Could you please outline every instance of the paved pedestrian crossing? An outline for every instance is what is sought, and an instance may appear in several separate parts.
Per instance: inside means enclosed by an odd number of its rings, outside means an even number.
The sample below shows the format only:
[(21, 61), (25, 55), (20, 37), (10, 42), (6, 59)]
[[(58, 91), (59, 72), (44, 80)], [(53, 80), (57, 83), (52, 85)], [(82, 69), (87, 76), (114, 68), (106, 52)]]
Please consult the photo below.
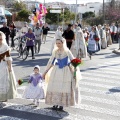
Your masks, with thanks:
[[(11, 102), (5, 103), (7, 104), (4, 109), (8, 109), (20, 111), (26, 111), (30, 113), (34, 113), (36, 115), (40, 114), (43, 115), (55, 117), (56, 119), (57, 120), (61, 119), (66, 120), (120, 120), (120, 62), (119, 58), (115, 58), (115, 60), (106, 62), (102, 64), (97, 64), (99, 65), (95, 66), (82, 70), (82, 75), (83, 79), (80, 81), (80, 85), (81, 93), (82, 103), (78, 106), (67, 108), (65, 108), (65, 112), (52, 111), (51, 109), (47, 109), (48, 106), (45, 105), (43, 100), (40, 105), (39, 108), (29, 105), (24, 105), (21, 103), (16, 103), (16, 104)], [(13, 120), (14, 118), (12, 115), (11, 117), (9, 116), (3, 115), (2, 117), (4, 117), (3, 120), (5, 119), (6, 120), (8, 119)], [(25, 87), (23, 87), (23, 86), (18, 88), (18, 91), (20, 91), (20, 95)], [(15, 118), (15, 120), (21, 120), (26, 118), (21, 118), (17, 117), (19, 118)], [(18, 98), (22, 100), (20, 101), (25, 101), (24, 99)], [(43, 103), (44, 105), (42, 106), (41, 106)]]

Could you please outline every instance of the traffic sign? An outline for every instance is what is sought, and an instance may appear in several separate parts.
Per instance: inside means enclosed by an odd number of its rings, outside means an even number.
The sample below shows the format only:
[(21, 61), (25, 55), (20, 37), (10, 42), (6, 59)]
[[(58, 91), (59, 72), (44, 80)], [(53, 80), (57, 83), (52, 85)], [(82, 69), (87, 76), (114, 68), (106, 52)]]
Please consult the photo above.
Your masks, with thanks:
[(61, 13), (61, 10), (50, 10), (50, 13)]

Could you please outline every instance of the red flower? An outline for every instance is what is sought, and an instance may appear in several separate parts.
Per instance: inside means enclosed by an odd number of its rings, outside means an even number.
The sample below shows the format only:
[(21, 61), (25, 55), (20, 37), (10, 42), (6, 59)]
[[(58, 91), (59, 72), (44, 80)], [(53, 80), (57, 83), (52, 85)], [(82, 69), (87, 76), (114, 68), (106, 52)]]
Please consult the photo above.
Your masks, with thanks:
[(114, 33), (115, 32), (111, 32), (112, 36)]
[(94, 39), (97, 41), (99, 41), (99, 38), (97, 37)]
[(85, 37), (86, 43), (88, 41), (88, 37)]
[(71, 64), (75, 67), (76, 67), (81, 64), (82, 61), (81, 60), (76, 58), (76, 59), (71, 60)]
[(24, 81), (20, 79), (19, 78), (18, 83), (19, 85), (23, 84)]

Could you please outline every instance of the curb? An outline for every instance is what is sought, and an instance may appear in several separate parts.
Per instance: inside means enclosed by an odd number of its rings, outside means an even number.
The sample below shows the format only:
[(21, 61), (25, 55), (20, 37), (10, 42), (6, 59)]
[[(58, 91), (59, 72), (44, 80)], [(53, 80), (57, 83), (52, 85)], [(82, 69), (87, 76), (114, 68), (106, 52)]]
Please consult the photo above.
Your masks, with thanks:
[(119, 55), (120, 55), (120, 50), (114, 49), (116, 50), (114, 50), (111, 52)]

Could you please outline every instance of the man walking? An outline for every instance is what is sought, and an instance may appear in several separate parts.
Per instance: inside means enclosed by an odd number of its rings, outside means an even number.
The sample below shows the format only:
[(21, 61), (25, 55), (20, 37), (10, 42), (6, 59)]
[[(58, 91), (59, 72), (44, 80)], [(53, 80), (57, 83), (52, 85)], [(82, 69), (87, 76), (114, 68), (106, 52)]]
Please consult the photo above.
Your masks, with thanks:
[(67, 29), (66, 29), (62, 35), (66, 40), (67, 46), (70, 50), (72, 43), (72, 41), (73, 41), (75, 36), (73, 30), (72, 31), (72, 26), (73, 25), (69, 24)]
[(46, 22), (42, 28), (43, 32), (42, 36), (42, 40), (44, 43), (45, 45), (46, 39), (46, 35), (47, 37), (48, 31), (51, 29), (49, 28), (47, 23)]
[(8, 26), (7, 28), (7, 23), (5, 22), (4, 21), (3, 26), (4, 27), (0, 28), (0, 32), (1, 31), (5, 34), (6, 38), (6, 41), (9, 46), (9, 40), (10, 30)]
[(112, 25), (110, 29), (111, 29), (111, 34), (112, 42), (116, 41), (117, 28), (115, 25), (115, 23), (112, 23)]
[[(41, 35), (42, 35), (42, 28), (40, 28), (40, 24), (39, 23), (37, 23), (35, 29), (34, 29), (34, 34), (35, 34), (35, 53), (37, 53), (38, 52), (39, 53), (40, 52), (40, 46), (41, 46)], [(38, 44), (38, 47), (37, 47)], [(39, 48), (37, 49), (37, 48)], [(38, 51), (37, 51), (38, 50)]]

